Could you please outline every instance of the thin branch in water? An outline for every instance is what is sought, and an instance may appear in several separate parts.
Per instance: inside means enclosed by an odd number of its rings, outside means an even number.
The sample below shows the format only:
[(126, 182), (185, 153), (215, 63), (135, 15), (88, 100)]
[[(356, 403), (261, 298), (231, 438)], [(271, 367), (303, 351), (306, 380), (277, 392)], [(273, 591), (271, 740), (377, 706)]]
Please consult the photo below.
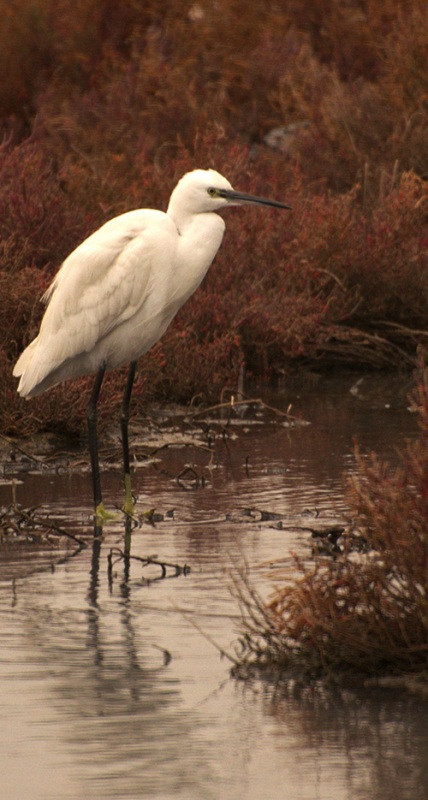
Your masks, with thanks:
[(214, 411), (229, 409), (231, 410), (240, 406), (257, 405), (264, 409), (272, 412), (279, 416), (284, 417), (291, 421), (302, 422), (299, 418), (295, 417), (288, 412), (277, 408), (266, 403), (260, 398), (249, 398), (237, 400), (232, 396), (231, 400), (228, 402), (219, 403), (191, 413), (189, 416), (191, 419), (208, 414)]
[(205, 631), (186, 613), (178, 609), (182, 615), (206, 640), (219, 652), (221, 656), (226, 658), (237, 667), (239, 664), (238, 660), (225, 650)]
[(34, 528), (41, 528), (49, 533), (53, 533), (58, 536), (62, 536), (70, 539), (78, 544), (81, 549), (86, 548), (87, 544), (84, 540), (61, 527), (54, 522), (45, 520), (41, 517), (37, 517), (34, 513), (35, 509), (21, 509), (14, 503), (11, 507), (13, 511), (19, 518), (19, 523), (24, 520)]
[(114, 565), (120, 561), (128, 561), (132, 560), (141, 563), (143, 567), (151, 565), (158, 566), (161, 570), (161, 576), (163, 579), (166, 575), (168, 568), (174, 570), (176, 578), (177, 576), (190, 574), (191, 568), (186, 564), (182, 566), (178, 564), (160, 560), (155, 557), (142, 557), (129, 554), (124, 551), (120, 548), (111, 548), (108, 557), (108, 569), (109, 577), (111, 577)]

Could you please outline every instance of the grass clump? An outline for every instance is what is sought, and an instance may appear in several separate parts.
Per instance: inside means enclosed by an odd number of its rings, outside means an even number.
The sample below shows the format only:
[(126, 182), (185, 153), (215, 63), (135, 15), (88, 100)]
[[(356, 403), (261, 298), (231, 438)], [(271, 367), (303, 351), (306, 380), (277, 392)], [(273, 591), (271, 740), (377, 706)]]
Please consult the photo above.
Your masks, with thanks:
[(428, 371), (426, 369), (414, 396), (420, 419), (420, 437), (406, 446), (400, 466), (394, 470), (373, 455), (367, 459), (357, 452), (357, 468), (349, 486), (350, 514), (366, 546), (364, 554), (353, 552), (349, 539), (343, 542), (341, 553), (334, 557), (320, 557), (311, 567), (295, 559), (297, 576), (277, 591), (268, 604), (262, 602), (243, 573), (237, 578), (236, 587), (243, 613), (242, 657), (240, 671), (249, 668), (304, 680), (349, 675), (370, 676), (409, 675), (428, 677)]

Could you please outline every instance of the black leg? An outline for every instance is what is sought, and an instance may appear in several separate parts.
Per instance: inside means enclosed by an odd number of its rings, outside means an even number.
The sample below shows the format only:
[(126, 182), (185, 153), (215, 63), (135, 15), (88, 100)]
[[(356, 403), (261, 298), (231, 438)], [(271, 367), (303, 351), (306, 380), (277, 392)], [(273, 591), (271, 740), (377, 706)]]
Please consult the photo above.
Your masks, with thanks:
[(125, 494), (124, 509), (128, 514), (133, 514), (133, 504), (131, 488), (130, 465), (128, 428), (129, 420), (129, 409), (132, 390), (135, 377), (136, 366), (137, 362), (134, 361), (130, 363), (127, 381), (122, 405), (121, 416), (121, 429), (123, 453)]
[(96, 376), (93, 387), (89, 404), (87, 410), (87, 419), (89, 446), (91, 463), (92, 477), (95, 512), (97, 514), (99, 507), (102, 507), (102, 500), (98, 453), (97, 428), (97, 403), (106, 368), (105, 362), (100, 367)]
[(126, 386), (121, 411), (121, 427), (124, 467), (124, 471), (125, 475), (130, 473), (129, 441), (128, 436), (129, 410), (131, 395), (135, 377), (136, 365), (136, 361), (130, 363)]

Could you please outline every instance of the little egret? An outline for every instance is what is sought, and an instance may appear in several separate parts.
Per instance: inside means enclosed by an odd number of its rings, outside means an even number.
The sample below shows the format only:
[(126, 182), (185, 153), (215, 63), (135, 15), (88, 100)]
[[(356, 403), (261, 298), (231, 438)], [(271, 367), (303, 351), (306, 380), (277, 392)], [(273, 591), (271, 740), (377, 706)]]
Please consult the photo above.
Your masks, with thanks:
[(137, 360), (160, 339), (180, 308), (201, 283), (221, 244), (225, 228), (224, 220), (216, 213), (229, 206), (252, 204), (288, 209), (288, 205), (235, 191), (227, 179), (215, 171), (197, 169), (184, 175), (173, 190), (166, 213), (151, 209), (132, 210), (108, 221), (74, 250), (66, 259), (42, 299), (47, 305), (38, 335), (22, 353), (13, 370), (13, 375), (20, 378), (18, 393), (28, 398), (38, 395), (62, 381), (90, 374), (96, 375), (87, 411), (88, 433), (96, 520), (107, 516), (102, 502), (96, 424), (97, 402), (105, 372), (129, 363), (129, 372), (122, 405), (121, 422), (125, 488), (125, 511), (132, 514), (133, 506), (131, 488), (128, 432), (129, 407)]

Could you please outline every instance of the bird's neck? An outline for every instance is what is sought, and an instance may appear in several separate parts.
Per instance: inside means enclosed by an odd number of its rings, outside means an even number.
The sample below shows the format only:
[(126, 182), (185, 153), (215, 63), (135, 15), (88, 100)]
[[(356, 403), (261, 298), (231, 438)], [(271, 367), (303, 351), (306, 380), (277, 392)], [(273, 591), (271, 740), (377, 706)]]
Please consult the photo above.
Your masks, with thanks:
[(179, 234), (178, 247), (179, 261), (185, 268), (188, 279), (198, 285), (205, 275), (221, 244), (225, 228), (224, 220), (217, 214), (212, 212), (199, 213), (180, 218), (173, 215), (168, 210), (168, 214), (173, 220)]
[(223, 219), (215, 212), (206, 212), (190, 213), (186, 210), (182, 210), (179, 205), (171, 201), (167, 210), (167, 214), (174, 223), (177, 229), (179, 236), (185, 238), (190, 242), (197, 244), (213, 236), (216, 241), (218, 240), (217, 249), (220, 246), (225, 227)]

